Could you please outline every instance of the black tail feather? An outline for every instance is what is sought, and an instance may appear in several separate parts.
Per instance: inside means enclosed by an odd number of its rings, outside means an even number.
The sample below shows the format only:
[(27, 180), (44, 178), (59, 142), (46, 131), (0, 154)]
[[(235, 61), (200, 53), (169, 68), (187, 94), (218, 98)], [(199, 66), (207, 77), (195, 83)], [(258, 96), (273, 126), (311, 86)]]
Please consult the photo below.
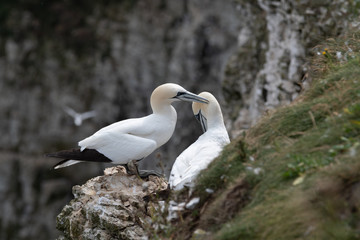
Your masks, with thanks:
[(54, 165), (53, 168), (54, 169), (58, 168), (59, 166), (67, 162), (68, 161), (70, 160), (68, 159), (64, 159), (66, 160), (63, 160)]
[(88, 162), (112, 162), (112, 160), (108, 158), (94, 149), (86, 149), (82, 151), (79, 150), (81, 149), (73, 149), (71, 150), (65, 150), (53, 153), (46, 154), (46, 157), (51, 157), (64, 159), (62, 162), (69, 160), (90, 161)]

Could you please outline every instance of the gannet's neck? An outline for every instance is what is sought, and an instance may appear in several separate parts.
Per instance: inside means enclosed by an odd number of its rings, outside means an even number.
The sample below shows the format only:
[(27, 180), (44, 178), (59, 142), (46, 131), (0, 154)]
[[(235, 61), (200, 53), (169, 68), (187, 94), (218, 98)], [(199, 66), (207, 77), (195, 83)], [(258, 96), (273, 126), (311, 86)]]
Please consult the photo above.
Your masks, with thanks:
[(168, 95), (170, 94), (164, 90), (167, 90), (163, 88), (158, 88), (154, 90), (151, 96), (150, 101), (151, 107), (154, 114), (172, 114), (175, 110), (171, 104), (174, 100), (170, 97)]
[(207, 118), (207, 126), (208, 130), (218, 128), (225, 128), (223, 117), (221, 111), (221, 110), (215, 114), (213, 114)]
[(151, 98), (151, 107), (154, 114), (168, 115), (172, 115), (175, 110), (176, 109), (172, 106), (170, 101), (168, 100), (160, 100)]

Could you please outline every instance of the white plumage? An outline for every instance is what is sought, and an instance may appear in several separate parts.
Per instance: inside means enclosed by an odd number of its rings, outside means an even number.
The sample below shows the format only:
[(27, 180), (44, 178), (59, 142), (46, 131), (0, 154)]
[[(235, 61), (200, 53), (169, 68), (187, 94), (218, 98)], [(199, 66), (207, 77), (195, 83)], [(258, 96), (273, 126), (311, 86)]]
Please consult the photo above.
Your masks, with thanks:
[(228, 134), (223, 121), (223, 118), (220, 106), (215, 97), (211, 94), (207, 92), (203, 92), (198, 95), (209, 100), (209, 104), (203, 104), (193, 103), (193, 112), (200, 122), (202, 127), (205, 132), (192, 144), (177, 157), (171, 171), (169, 181), (170, 187), (176, 190), (180, 190), (185, 186), (192, 187), (196, 178), (201, 170), (205, 169), (220, 153), (225, 145), (227, 145), (230, 141)]
[(77, 112), (73, 109), (69, 107), (64, 107), (64, 111), (69, 115), (74, 118), (74, 124), (77, 126), (81, 126), (83, 121), (85, 120), (96, 116), (96, 112), (94, 111), (90, 111), (82, 113), (79, 113)]
[(156, 149), (168, 141), (174, 132), (177, 118), (177, 113), (171, 103), (178, 100), (187, 101), (195, 101), (207, 103), (207, 100), (194, 94), (189, 92), (177, 84), (167, 83), (156, 88), (153, 92), (150, 100), (153, 113), (145, 117), (129, 119), (117, 122), (101, 129), (92, 135), (79, 142), (80, 150), (63, 151), (55, 153), (49, 154), (47, 156), (66, 159), (55, 166), (55, 168), (65, 167), (83, 161), (94, 161), (111, 162), (115, 164), (125, 164), (135, 160), (140, 160), (152, 153)]
[(132, 160), (139, 160), (149, 155), (156, 149), (168, 141), (173, 134), (176, 123), (177, 115), (175, 110), (171, 107), (170, 113), (165, 115), (159, 114), (152, 114), (142, 118), (128, 119), (110, 125), (101, 129), (91, 136), (79, 142), (82, 151), (87, 148), (90, 149), (95, 149), (110, 159), (115, 163), (120, 164), (125, 164)]

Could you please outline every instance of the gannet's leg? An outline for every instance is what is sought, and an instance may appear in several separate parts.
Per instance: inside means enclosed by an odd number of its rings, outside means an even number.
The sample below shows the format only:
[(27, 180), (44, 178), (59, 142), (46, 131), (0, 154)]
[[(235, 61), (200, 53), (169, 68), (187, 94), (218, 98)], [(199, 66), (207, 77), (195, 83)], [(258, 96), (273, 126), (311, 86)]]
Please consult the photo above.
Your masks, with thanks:
[(150, 175), (155, 175), (159, 177), (164, 177), (164, 174), (162, 174), (154, 170), (138, 170), (139, 174), (139, 175), (141, 178), (145, 178), (149, 176)]
[(139, 177), (140, 178), (139, 172), (138, 169), (138, 165), (137, 160), (131, 160), (130, 162), (125, 165), (126, 170), (129, 175), (135, 175)]

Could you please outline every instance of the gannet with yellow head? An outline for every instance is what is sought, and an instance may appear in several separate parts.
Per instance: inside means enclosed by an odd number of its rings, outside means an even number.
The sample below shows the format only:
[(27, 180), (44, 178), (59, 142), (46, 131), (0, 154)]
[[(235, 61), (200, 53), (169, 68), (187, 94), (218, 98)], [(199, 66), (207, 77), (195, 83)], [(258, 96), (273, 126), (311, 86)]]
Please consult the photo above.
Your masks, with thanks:
[(186, 186), (191, 187), (194, 185), (194, 181), (201, 170), (205, 169), (210, 163), (213, 160), (219, 155), (225, 145), (231, 142), (224, 124), (223, 117), (219, 103), (211, 93), (207, 92), (203, 92), (198, 95), (209, 100), (209, 104), (197, 103), (192, 103), (192, 109), (195, 116), (199, 121), (204, 132), (199, 138), (179, 155), (173, 164), (169, 180), (170, 187), (175, 190), (179, 190)]
[(175, 101), (184, 101), (199, 102), (207, 104), (208, 100), (202, 97), (196, 95), (186, 90), (177, 84), (169, 83), (158, 86), (153, 92), (150, 101), (153, 113), (147, 116), (140, 118), (133, 118), (117, 122), (103, 128), (78, 143), (80, 149), (66, 150), (54, 153), (47, 154), (48, 157), (62, 158), (63, 160), (54, 166), (55, 169), (69, 166), (83, 161), (102, 162), (112, 162), (110, 163), (125, 165), (132, 161), (140, 160), (146, 157), (169, 140), (174, 131), (177, 119), (177, 114), (175, 108), (170, 104)]

